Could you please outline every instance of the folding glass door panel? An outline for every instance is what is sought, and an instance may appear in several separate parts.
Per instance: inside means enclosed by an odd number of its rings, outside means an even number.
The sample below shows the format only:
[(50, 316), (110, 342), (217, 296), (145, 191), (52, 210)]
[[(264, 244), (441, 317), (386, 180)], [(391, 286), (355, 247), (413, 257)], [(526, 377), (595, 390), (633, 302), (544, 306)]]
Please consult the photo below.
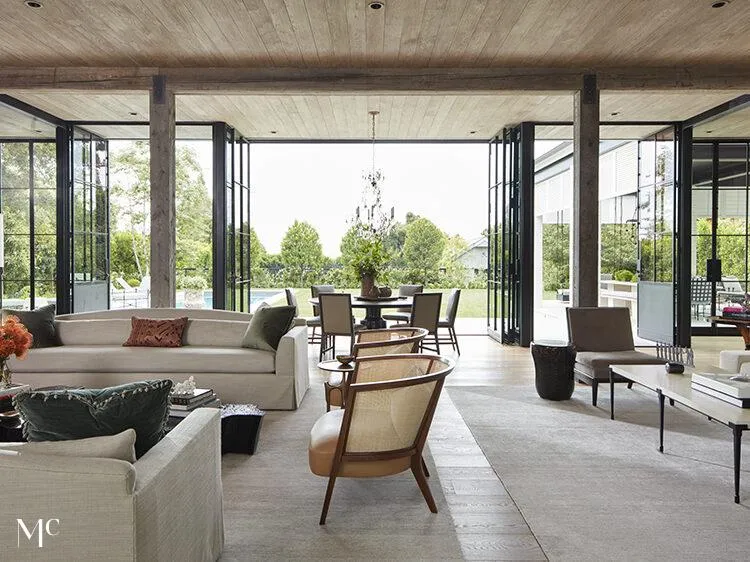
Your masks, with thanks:
[(109, 267), (109, 189), (108, 142), (82, 129), (75, 129), (72, 139), (71, 160), (71, 249), (72, 259), (71, 278), (73, 290), (72, 299), (72, 312), (78, 312), (105, 309), (109, 308), (110, 290)]
[(673, 344), (676, 337), (676, 300), (678, 280), (678, 264), (675, 257), (676, 231), (675, 212), (679, 191), (677, 158), (678, 148), (677, 135), (674, 126), (639, 141), (638, 192), (638, 261), (637, 334), (643, 339)]
[(56, 176), (57, 172), (55, 143), (48, 141), (2, 141), (0, 145), (0, 209), (4, 222), (3, 251), (4, 261), (0, 265), (3, 269), (0, 305), (5, 309), (33, 309), (56, 301), (56, 279)]

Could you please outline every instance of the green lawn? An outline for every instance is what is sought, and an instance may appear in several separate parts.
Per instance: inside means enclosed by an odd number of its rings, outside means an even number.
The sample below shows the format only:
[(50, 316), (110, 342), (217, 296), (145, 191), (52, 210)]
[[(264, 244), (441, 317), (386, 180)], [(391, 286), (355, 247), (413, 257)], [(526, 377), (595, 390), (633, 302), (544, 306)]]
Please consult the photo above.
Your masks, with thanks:
[[(486, 318), (486, 289), (462, 289), (459, 304), (458, 316), (466, 318)], [(311, 297), (310, 288), (296, 288), (295, 293), (299, 307), (299, 315), (305, 317), (313, 316), (312, 305), (308, 302)], [(445, 315), (445, 309), (450, 289), (443, 289), (429, 290), (425, 292), (443, 292), (441, 317)], [(353, 294), (359, 294), (359, 288), (355, 289), (343, 289), (343, 291)]]

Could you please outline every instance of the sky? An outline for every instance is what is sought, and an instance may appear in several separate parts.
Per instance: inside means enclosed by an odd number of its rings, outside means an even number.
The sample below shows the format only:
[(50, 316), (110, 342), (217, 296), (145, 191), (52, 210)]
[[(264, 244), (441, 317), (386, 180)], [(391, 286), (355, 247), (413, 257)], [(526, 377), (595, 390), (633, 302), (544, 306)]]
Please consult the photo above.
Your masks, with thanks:
[[(309, 222), (318, 230), (325, 255), (334, 258), (340, 254), (339, 243), (358, 204), (365, 181), (362, 176), (372, 169), (372, 144), (309, 144), (252, 144), (251, 149), (251, 222), (267, 251), (278, 253), (285, 232), (295, 219)], [(408, 211), (429, 219), (449, 235), (460, 234), (468, 243), (480, 237), (487, 221), (486, 199), (488, 176), (488, 149), (486, 143), (472, 144), (378, 144), (375, 148), (375, 165), (385, 177), (382, 183), (383, 206), (387, 209), (394, 207), (396, 220), (403, 222)]]

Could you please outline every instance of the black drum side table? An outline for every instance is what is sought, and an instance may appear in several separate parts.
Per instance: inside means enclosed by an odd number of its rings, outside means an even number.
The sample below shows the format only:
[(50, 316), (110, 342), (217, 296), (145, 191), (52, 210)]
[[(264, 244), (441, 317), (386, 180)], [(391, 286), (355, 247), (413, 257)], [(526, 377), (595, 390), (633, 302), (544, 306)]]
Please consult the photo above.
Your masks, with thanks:
[(571, 398), (574, 388), (574, 378), (573, 371), (576, 353), (568, 342), (547, 340), (531, 342), (531, 352), (535, 366), (535, 378), (536, 390), (541, 398), (549, 400), (567, 400)]

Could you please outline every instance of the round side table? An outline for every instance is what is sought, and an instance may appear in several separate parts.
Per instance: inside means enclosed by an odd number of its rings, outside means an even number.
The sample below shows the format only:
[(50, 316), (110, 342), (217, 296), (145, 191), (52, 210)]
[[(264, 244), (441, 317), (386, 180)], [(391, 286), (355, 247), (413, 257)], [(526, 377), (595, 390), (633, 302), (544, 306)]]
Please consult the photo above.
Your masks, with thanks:
[(531, 343), (531, 352), (535, 366), (535, 381), (537, 393), (541, 398), (549, 400), (567, 400), (571, 398), (574, 388), (574, 378), (573, 371), (575, 359), (575, 352), (569, 343), (561, 341), (539, 340)]
[(335, 406), (344, 407), (344, 401), (345, 387), (348, 382), (348, 375), (354, 371), (354, 364), (343, 365), (338, 360), (321, 361), (317, 366), (320, 369), (331, 373), (328, 380), (324, 383), (326, 402), (326, 412), (330, 411), (331, 405)]

